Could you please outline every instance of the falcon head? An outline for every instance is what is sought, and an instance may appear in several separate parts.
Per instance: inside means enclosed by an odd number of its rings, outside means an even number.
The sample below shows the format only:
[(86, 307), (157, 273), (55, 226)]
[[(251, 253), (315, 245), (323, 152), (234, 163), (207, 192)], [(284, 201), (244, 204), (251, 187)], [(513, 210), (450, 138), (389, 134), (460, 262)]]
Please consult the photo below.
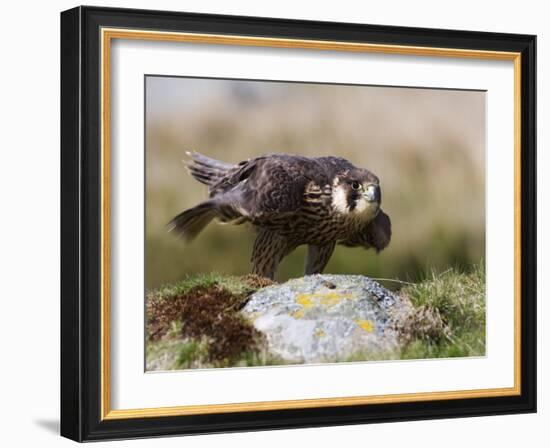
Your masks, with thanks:
[(381, 200), (381, 192), (379, 184), (379, 180), (374, 174), (367, 170), (361, 169), (356, 169), (352, 170), (348, 170), (336, 176), (333, 182), (333, 207), (339, 212), (368, 222), (375, 218), (380, 208)]

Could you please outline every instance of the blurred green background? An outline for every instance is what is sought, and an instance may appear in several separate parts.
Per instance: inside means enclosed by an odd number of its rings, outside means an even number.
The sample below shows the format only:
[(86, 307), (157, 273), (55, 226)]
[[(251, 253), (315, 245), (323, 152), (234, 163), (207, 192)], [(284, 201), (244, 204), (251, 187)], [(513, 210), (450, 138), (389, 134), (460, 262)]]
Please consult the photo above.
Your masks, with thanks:
[[(181, 279), (187, 275), (215, 271), (226, 274), (246, 274), (252, 269), (249, 261), (254, 235), (251, 228), (213, 223), (193, 242), (187, 243), (166, 232), (166, 224), (175, 215), (207, 197), (207, 189), (189, 176), (183, 163), (186, 150), (194, 150), (214, 158), (233, 163), (265, 153), (281, 152), (313, 156), (333, 155), (345, 157), (358, 166), (370, 169), (380, 178), (383, 198), (382, 207), (392, 218), (393, 238), (389, 247), (379, 254), (361, 249), (337, 248), (325, 272), (365, 274), (374, 277), (412, 281), (425, 277), (425, 272), (478, 263), (485, 255), (485, 92), (406, 88), (180, 78), (147, 76), (146, 81), (146, 288), (152, 288)], [(279, 281), (303, 275), (305, 247), (300, 247), (282, 262), (277, 277)]]

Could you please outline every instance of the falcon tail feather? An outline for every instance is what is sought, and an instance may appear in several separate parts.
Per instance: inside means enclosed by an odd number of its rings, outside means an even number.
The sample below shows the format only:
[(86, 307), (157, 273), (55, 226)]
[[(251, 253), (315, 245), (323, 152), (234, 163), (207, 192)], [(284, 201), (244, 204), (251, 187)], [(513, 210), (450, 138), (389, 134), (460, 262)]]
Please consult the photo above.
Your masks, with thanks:
[(198, 181), (208, 186), (211, 186), (217, 183), (219, 179), (225, 176), (230, 169), (234, 168), (234, 165), (228, 164), (224, 162), (216, 160), (195, 152), (187, 152), (186, 154), (192, 159), (186, 162), (191, 175)]
[(211, 200), (200, 204), (181, 213), (172, 219), (168, 224), (168, 230), (177, 234), (188, 241), (192, 240), (209, 224), (211, 220), (217, 216), (216, 206)]

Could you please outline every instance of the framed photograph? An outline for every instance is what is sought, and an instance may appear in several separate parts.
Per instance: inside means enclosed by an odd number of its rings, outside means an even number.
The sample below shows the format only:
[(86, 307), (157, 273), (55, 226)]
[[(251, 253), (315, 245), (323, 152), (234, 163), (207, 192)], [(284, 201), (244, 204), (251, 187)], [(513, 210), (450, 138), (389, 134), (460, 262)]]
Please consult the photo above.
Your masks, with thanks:
[(316, 426), (530, 412), (536, 412), (536, 347), (535, 36), (89, 7), (79, 7), (61, 13), (61, 274), (61, 434), (77, 441)]

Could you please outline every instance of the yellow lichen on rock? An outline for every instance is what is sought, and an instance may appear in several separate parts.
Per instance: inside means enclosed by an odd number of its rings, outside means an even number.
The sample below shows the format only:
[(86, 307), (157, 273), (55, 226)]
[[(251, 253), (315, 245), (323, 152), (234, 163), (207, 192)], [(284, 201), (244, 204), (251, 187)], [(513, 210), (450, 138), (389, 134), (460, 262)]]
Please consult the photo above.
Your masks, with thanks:
[(296, 302), (300, 304), (304, 309), (311, 308), (315, 304), (324, 306), (331, 307), (336, 305), (345, 299), (349, 299), (353, 298), (353, 294), (345, 293), (330, 292), (326, 293), (319, 293), (304, 293), (298, 294), (296, 298)]
[(316, 338), (321, 338), (327, 335), (326, 334), (322, 329), (316, 329), (314, 334)]
[(313, 304), (312, 298), (313, 294), (301, 293), (303, 294), (299, 294), (296, 298), (296, 302), (302, 306), (304, 308), (310, 308)]
[(370, 333), (372, 332), (374, 328), (372, 322), (369, 320), (357, 320), (355, 321), (359, 327), (365, 331)]

